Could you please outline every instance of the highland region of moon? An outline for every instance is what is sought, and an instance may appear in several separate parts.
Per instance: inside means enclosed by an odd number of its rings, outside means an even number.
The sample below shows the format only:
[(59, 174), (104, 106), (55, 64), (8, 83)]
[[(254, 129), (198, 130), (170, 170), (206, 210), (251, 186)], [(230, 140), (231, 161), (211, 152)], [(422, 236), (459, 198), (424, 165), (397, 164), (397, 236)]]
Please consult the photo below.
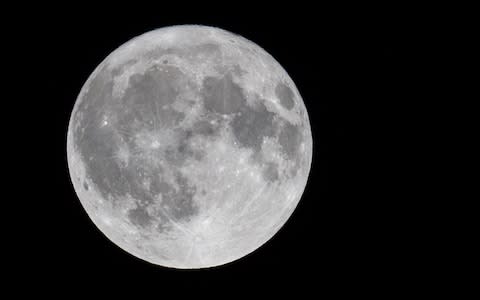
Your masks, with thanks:
[(175, 268), (205, 268), (229, 263), (251, 253), (271, 238), (284, 224), (297, 206), (305, 188), (312, 161), (312, 136), (306, 107), (292, 79), (274, 58), (256, 44), (240, 36), (218, 28), (195, 25), (186, 25), (161, 28), (136, 37), (114, 50), (92, 73), (81, 90), (71, 114), (67, 138), (68, 166), (75, 191), (91, 220), (111, 241), (132, 255), (154, 264)]

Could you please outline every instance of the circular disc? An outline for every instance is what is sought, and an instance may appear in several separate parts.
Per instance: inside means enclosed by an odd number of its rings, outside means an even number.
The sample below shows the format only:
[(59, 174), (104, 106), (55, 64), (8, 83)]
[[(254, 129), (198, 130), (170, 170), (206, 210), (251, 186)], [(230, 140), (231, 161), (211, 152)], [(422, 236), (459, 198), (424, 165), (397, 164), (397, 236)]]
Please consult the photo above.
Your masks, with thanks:
[(79, 94), (70, 119), (67, 143), (68, 165), (76, 193), (90, 218), (109, 239), (124, 250), (148, 262), (173, 268), (200, 268), (221, 265), (238, 259), (260, 247), (278, 231), (292, 213), (304, 191), (312, 160), (312, 136), (306, 108), (293, 81), (275, 59), (260, 47), (245, 38), (217, 28), (194, 25), (166, 27), (146, 33), (127, 42), (110, 54), (92, 73)]

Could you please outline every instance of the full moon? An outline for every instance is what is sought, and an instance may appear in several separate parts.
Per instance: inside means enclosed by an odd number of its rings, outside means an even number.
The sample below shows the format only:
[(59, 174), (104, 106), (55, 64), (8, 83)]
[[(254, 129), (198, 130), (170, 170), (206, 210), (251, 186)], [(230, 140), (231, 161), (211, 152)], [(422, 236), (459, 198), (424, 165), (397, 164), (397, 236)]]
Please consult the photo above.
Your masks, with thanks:
[(67, 139), (68, 167), (75, 191), (89, 217), (106, 237), (128, 253), (154, 264), (172, 268), (191, 269), (219, 266), (239, 259), (254, 251), (266, 242), (283, 226), (298, 204), (305, 188), (312, 161), (312, 135), (306, 107), (293, 81), (279, 63), (261, 47), (240, 36), (218, 28), (194, 25), (159, 28), (133, 38), (115, 50), (102, 61), (89, 77), (79, 93), (70, 118)]

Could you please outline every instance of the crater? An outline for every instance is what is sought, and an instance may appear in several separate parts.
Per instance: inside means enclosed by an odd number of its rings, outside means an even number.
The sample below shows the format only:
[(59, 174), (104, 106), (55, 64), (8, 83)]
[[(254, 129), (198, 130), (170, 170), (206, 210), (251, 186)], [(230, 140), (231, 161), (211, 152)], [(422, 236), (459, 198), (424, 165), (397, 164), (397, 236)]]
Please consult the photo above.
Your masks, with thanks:
[(283, 83), (278, 83), (275, 89), (275, 93), (279, 100), (281, 105), (288, 110), (291, 110), (294, 106), (295, 103), (293, 99), (294, 99), (294, 95), (292, 91), (288, 86)]

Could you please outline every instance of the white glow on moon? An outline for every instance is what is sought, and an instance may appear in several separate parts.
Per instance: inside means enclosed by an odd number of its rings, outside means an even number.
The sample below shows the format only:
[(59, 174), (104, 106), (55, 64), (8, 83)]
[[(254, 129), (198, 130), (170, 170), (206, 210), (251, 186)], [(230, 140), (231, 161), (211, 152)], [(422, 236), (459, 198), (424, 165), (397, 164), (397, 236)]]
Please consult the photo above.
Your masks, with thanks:
[(161, 28), (136, 37), (112, 52), (92, 73), (79, 94), (70, 119), (67, 144), (69, 170), (76, 193), (90, 218), (109, 239), (124, 250), (146, 261), (163, 266), (177, 268), (201, 268), (221, 265), (238, 259), (252, 252), (271, 238), (285, 223), (300, 199), (306, 184), (312, 159), (312, 136), (307, 112), (302, 99), (292, 80), (276, 60), (260, 47), (245, 38), (217, 28), (191, 25)]

